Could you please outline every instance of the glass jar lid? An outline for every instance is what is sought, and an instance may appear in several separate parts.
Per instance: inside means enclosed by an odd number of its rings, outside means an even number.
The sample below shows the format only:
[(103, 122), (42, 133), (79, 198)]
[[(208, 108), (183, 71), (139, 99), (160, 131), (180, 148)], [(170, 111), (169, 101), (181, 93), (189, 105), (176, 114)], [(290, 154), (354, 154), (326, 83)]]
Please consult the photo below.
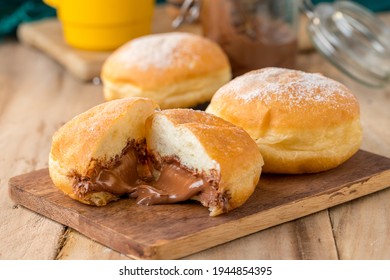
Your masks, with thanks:
[(367, 85), (375, 87), (380, 87), (390, 83), (390, 29), (379, 19), (371, 12), (365, 8), (355, 3), (348, 1), (337, 1), (333, 3), (320, 3), (314, 6), (310, 0), (303, 0), (302, 5), (303, 10), (309, 18), (309, 22), (307, 28), (313, 43), (317, 50), (339, 69), (351, 77)]

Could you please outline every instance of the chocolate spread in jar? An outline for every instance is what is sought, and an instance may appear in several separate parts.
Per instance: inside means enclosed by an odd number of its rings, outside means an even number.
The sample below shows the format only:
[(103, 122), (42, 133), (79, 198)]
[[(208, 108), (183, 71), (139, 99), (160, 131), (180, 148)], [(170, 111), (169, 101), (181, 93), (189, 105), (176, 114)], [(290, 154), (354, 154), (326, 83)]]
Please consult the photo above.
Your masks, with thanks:
[(185, 201), (189, 199), (196, 198), (206, 207), (219, 205), (225, 212), (228, 208), (228, 198), (227, 194), (222, 194), (217, 191), (219, 180), (217, 171), (207, 176), (202, 172), (195, 172), (181, 165), (177, 159), (169, 157), (165, 158), (157, 158), (151, 154), (147, 153), (145, 143), (134, 144), (133, 142), (127, 145), (122, 154), (104, 166), (97, 167), (96, 173), (89, 178), (81, 178), (75, 175), (74, 184), (74, 192), (80, 197), (85, 197), (88, 193), (95, 192), (107, 192), (117, 196), (128, 195), (136, 200), (138, 204), (148, 205), (174, 203)]
[[(296, 16), (294, 7), (282, 7), (282, 5), (287, 5), (287, 1), (271, 0), (246, 0), (242, 1), (224, 0), (203, 0), (201, 10), (201, 19), (204, 37), (205, 36), (218, 43), (226, 53), (229, 59), (234, 77), (245, 73), (249, 71), (271, 66), (287, 68), (294, 68), (298, 49), (295, 27), (293, 22), (289, 25), (288, 20), (294, 21)], [(281, 13), (289, 13), (288, 16)]]

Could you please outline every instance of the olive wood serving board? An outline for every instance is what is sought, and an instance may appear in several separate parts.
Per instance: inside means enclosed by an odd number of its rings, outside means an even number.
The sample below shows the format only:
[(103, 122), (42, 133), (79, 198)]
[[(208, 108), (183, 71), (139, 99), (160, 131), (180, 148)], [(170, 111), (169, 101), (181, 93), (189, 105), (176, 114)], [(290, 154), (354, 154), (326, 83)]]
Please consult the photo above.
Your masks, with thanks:
[(243, 206), (227, 214), (216, 217), (209, 217), (207, 209), (196, 202), (187, 202), (169, 205), (143, 206), (137, 205), (133, 199), (122, 199), (103, 207), (85, 205), (71, 199), (55, 188), (48, 174), (48, 169), (43, 169), (11, 178), (9, 182), (9, 194), (15, 202), (53, 220), (73, 228), (88, 237), (130, 257), (138, 259), (176, 259), (285, 222), (290, 221), (383, 189), (390, 187), (390, 158), (384, 157), (360, 150), (349, 160), (335, 169), (320, 173), (305, 175), (273, 175), (263, 174), (255, 192)]

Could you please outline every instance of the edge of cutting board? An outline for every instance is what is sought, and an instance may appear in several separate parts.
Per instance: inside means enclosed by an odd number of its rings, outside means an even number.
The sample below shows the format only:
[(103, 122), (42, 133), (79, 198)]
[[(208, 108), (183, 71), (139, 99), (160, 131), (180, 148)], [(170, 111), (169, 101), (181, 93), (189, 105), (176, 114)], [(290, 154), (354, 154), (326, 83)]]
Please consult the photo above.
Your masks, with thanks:
[(259, 185), (254, 193), (243, 206), (227, 214), (216, 217), (209, 217), (207, 209), (195, 202), (188, 202), (169, 205), (139, 206), (131, 199), (122, 199), (103, 207), (85, 205), (71, 199), (55, 188), (49, 176), (48, 169), (43, 169), (11, 178), (9, 182), (9, 195), (15, 202), (40, 214), (75, 229), (90, 238), (130, 257), (138, 259), (174, 259), (186, 256), (264, 229), (308, 215), (380, 190), (390, 187), (390, 159), (360, 150), (349, 160), (337, 168), (321, 173), (302, 175), (274, 175), (262, 174)]

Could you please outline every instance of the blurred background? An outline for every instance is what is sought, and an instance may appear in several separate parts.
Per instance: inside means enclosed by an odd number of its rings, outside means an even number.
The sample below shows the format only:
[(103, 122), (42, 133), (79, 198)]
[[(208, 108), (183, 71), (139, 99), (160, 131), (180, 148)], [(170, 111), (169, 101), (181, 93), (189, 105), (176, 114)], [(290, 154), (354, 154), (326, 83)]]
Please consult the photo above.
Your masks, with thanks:
[[(56, 10), (47, 5), (41, 0), (0, 0), (0, 38), (4, 38), (6, 36), (15, 36), (18, 25), (24, 22), (30, 22), (49, 17), (52, 17), (56, 16)], [(390, 11), (390, 0), (355, 0), (353, 1), (364, 6), (374, 12)], [(164, 0), (156, 0), (157, 5), (158, 4), (169, 2), (178, 3), (183, 1), (177, 0), (166, 1)], [(313, 0), (314, 5), (320, 2), (332, 2), (334, 1)]]

